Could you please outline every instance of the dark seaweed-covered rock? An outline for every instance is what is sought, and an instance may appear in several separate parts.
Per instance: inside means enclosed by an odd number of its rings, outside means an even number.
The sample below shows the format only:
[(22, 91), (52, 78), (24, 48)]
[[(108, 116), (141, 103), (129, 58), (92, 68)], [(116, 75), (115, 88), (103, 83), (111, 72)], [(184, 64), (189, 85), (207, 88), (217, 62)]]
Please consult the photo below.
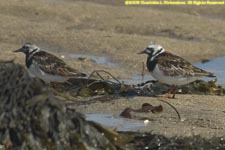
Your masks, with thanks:
[(119, 149), (119, 146), (114, 145), (119, 141), (119, 137), (117, 133), (103, 128), (99, 125), (95, 123), (86, 121), (82, 114), (78, 113), (74, 109), (68, 108), (64, 105), (65, 102), (48, 93), (44, 84), (40, 81), (31, 79), (22, 65), (11, 62), (1, 62), (0, 65), (0, 143), (3, 148), (9, 150), (39, 150), (43, 149), (54, 150), (72, 150), (109, 149)]
[(131, 136), (131, 134), (134, 138), (130, 143), (134, 144), (136, 150), (201, 150), (216, 150), (216, 149), (220, 150), (224, 150), (225, 148), (225, 142), (224, 137), (214, 137), (210, 139), (206, 139), (200, 136), (182, 137), (171, 137), (169, 138), (162, 135), (152, 134), (154, 133), (148, 133), (122, 132), (119, 134), (124, 134), (127, 136)]

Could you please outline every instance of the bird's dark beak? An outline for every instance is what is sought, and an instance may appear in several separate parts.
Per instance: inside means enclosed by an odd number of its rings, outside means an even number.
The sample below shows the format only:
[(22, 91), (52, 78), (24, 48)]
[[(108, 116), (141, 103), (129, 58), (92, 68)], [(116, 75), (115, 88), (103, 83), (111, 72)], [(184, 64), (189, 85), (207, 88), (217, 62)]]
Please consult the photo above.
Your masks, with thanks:
[(146, 50), (142, 51), (136, 54), (145, 54), (146, 52), (144, 51)]
[(22, 52), (22, 48), (18, 49), (12, 52)]

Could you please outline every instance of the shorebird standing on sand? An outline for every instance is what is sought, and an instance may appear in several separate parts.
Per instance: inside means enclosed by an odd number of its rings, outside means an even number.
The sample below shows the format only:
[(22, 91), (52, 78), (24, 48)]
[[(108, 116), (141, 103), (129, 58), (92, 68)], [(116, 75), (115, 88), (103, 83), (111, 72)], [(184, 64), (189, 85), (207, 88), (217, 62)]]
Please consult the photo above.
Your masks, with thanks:
[(192, 82), (200, 78), (205, 76), (208, 77), (216, 77), (211, 73), (196, 67), (184, 59), (171, 53), (165, 51), (165, 50), (162, 46), (158, 45), (148, 45), (144, 51), (137, 53), (140, 54), (146, 54), (148, 55), (146, 64), (148, 69), (152, 76), (160, 82), (163, 83), (167, 84), (172, 86), (166, 95), (167, 99), (170, 95), (171, 92), (173, 94), (172, 98), (175, 98), (175, 94), (177, 89), (177, 86), (184, 85)]
[(41, 79), (47, 83), (54, 82), (58, 82), (62, 83), (67, 81), (68, 79), (73, 78), (77, 78), (84, 77), (87, 75), (85, 74), (80, 72), (70, 67), (62, 60), (52, 54), (46, 52), (41, 50), (41, 49), (34, 44), (29, 43), (25, 43), (20, 49), (13, 51), (16, 52), (22, 52), (26, 55), (25, 62), (26, 66), (31, 77), (36, 77), (40, 79)]

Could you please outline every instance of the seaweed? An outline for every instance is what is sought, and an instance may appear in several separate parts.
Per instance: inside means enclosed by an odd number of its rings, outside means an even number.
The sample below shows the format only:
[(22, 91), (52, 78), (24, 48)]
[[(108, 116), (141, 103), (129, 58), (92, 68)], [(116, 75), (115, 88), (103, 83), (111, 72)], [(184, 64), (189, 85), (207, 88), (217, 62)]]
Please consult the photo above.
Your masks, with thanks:
[(184, 150), (197, 150), (202, 149), (206, 150), (225, 149), (225, 141), (223, 137), (213, 137), (209, 139), (206, 139), (200, 136), (182, 137), (165, 137), (165, 136), (152, 133), (148, 133), (128, 132), (120, 132), (120, 134), (123, 134), (128, 136), (132, 136), (134, 137), (132, 141), (130, 141), (130, 144), (134, 146), (136, 150)]
[[(166, 93), (170, 87), (166, 85), (154, 80), (150, 80), (143, 83), (139, 83), (134, 85), (130, 84), (126, 84), (121, 80), (118, 79), (110, 73), (106, 71), (102, 70), (95, 70), (90, 74), (88, 78), (73, 78), (68, 81), (68, 83), (52, 83), (52, 87), (57, 91), (63, 96), (63, 93), (69, 95), (65, 93), (71, 93), (70, 96), (75, 97), (79, 96), (84, 97), (89, 97), (103, 95), (116, 95), (128, 97), (133, 96), (151, 96), (156, 97), (154, 96), (162, 95)], [(217, 79), (214, 79), (210, 81), (197, 80), (187, 85), (181, 86), (177, 89), (177, 94), (188, 94), (211, 95), (224, 95), (225, 89), (220, 86), (216, 85)]]
[(123, 112), (120, 113), (120, 116), (126, 118), (133, 119), (144, 120), (148, 118), (140, 118), (140, 117), (138, 118), (134, 116), (132, 116), (131, 112), (140, 113), (147, 113), (152, 112), (153, 114), (156, 113), (160, 113), (164, 110), (163, 109), (162, 105), (156, 106), (152, 106), (152, 105), (148, 103), (144, 103), (143, 105), (142, 103), (142, 107), (138, 109), (126, 108), (125, 108)]

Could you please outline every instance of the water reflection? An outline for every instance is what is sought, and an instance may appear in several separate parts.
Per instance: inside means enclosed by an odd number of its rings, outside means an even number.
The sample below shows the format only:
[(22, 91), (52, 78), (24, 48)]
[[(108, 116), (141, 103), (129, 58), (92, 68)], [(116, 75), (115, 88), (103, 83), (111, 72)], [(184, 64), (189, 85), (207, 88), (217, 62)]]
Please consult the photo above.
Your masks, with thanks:
[(217, 78), (218, 79), (217, 84), (224, 84), (225, 82), (225, 57), (220, 57), (222, 58), (217, 58), (207, 62), (203, 63), (199, 62), (200, 63), (195, 63), (194, 65), (200, 68), (210, 72), (214, 73), (214, 74)]
[(119, 131), (134, 131), (138, 129), (137, 127), (141, 127), (145, 126), (144, 122), (140, 121), (136, 121), (122, 118), (114, 118), (112, 114), (87, 114), (85, 115), (87, 120), (93, 121), (101, 124), (102, 125), (109, 127), (115, 128)]
[(87, 59), (91, 61), (98, 63), (96, 64), (106, 65), (111, 67), (115, 67), (118, 66), (116, 63), (110, 62), (111, 61), (107, 59), (109, 58), (97, 56), (88, 55), (78, 54), (64, 54), (65, 57), (75, 59)]

